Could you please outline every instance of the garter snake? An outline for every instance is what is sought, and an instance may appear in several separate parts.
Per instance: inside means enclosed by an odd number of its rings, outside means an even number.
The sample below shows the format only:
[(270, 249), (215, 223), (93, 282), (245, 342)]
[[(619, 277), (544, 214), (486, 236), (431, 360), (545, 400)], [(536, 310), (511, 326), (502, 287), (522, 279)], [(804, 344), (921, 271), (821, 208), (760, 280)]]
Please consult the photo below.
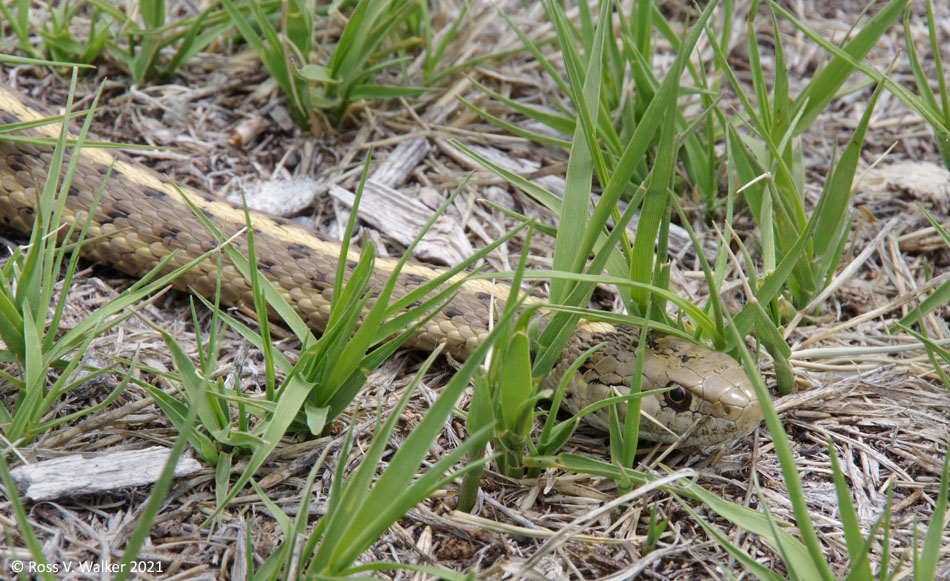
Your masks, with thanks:
[[(83, 252), (86, 259), (106, 263), (133, 276), (144, 274), (175, 250), (168, 268), (177, 268), (217, 245), (166, 177), (111, 150), (83, 148), (67, 197), (63, 221), (85, 220), (99, 190), (104, 188), (91, 222)], [(671, 336), (649, 336), (643, 369), (642, 389), (672, 387), (667, 392), (642, 399), (641, 438), (670, 443), (688, 431), (684, 445), (709, 445), (741, 437), (757, 426), (762, 413), (744, 370), (732, 358)], [(327, 321), (339, 247), (326, 237), (281, 218), (252, 213), (258, 267), (311, 327), (322, 331)], [(567, 387), (564, 405), (573, 412), (606, 397), (628, 394), (640, 335), (635, 329), (596, 322), (580, 322), (548, 381), (551, 385), (588, 346), (606, 342), (576, 373)], [(469, 279), (451, 302), (418, 330), (407, 343), (424, 351), (444, 342), (452, 356), (463, 357), (488, 334), (492, 283)], [(11, 141), (0, 141), (0, 224), (28, 233), (32, 229), (37, 191), (45, 181), (53, 149)], [(226, 236), (242, 229), (246, 224), (243, 209), (207, 193), (185, 188), (181, 190)], [(0, 123), (8, 124), (40, 120), (49, 116), (44, 109), (7, 88), (0, 87)], [(210, 296), (214, 294), (219, 271), (215, 260), (207, 259), (176, 280), (174, 287)], [(225, 257), (220, 290), (223, 303), (253, 305), (250, 285)], [(403, 267), (394, 297), (401, 296), (440, 273), (439, 267), (412, 262)], [(380, 289), (397, 261), (378, 257), (372, 285)], [(23, 136), (56, 137), (60, 129), (56, 123), (23, 131)], [(604, 409), (585, 417), (592, 426), (606, 430), (609, 416)], [(240, 238), (235, 246), (246, 249)], [(494, 296), (506, 296), (496, 288)], [(112, 171), (104, 187), (101, 182)]]

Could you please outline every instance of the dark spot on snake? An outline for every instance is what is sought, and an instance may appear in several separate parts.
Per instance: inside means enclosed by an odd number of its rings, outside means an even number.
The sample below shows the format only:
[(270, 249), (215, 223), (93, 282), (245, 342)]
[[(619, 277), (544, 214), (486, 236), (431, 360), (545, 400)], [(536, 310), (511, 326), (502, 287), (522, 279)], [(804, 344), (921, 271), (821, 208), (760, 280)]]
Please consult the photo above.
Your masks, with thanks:
[(7, 112), (0, 111), (0, 119), (6, 124), (11, 124), (18, 123), (19, 119), (15, 116)]
[(113, 166), (102, 164), (96, 166), (96, 171), (102, 176), (109, 176), (109, 179), (116, 179), (122, 177), (123, 174)]
[(22, 171), (26, 171), (27, 167), (23, 158), (21, 154), (13, 154), (8, 157), (7, 164), (13, 171), (17, 172)]
[(72, 186), (70, 186), (68, 190), (68, 196), (76, 197), (80, 195), (80, 191), (76, 188)]
[(683, 354), (679, 356), (680, 361), (684, 363), (696, 358), (696, 356), (685, 354)]
[(646, 340), (648, 346), (651, 350), (658, 351), (659, 347), (657, 343), (651, 334), (648, 334), (648, 335), (645, 340)]
[(358, 265), (358, 261), (348, 261), (347, 260), (346, 265), (349, 269), (356, 269)]
[(691, 392), (681, 385), (675, 382), (670, 382), (665, 386), (671, 389), (663, 394), (664, 399), (666, 403), (677, 412), (681, 412), (689, 410), (691, 402), (692, 396)]
[(293, 259), (297, 260), (303, 260), (311, 258), (310, 249), (306, 246), (297, 243), (293, 243), (289, 245), (288, 244), (287, 249)]
[(639, 346), (639, 334), (636, 329), (629, 327), (617, 327), (618, 335), (621, 336), (629, 348), (634, 349)]
[(200, 211), (210, 220), (214, 219), (214, 214), (209, 210), (205, 208), (200, 208)]
[(474, 295), (481, 301), (487, 301), (491, 299), (491, 295), (488, 293), (482, 292), (478, 292)]
[(156, 234), (164, 240), (170, 238), (175, 238), (181, 233), (180, 229), (170, 226), (161, 224), (154, 227), (153, 230)]
[(114, 220), (117, 219), (126, 219), (130, 216), (130, 212), (124, 209), (114, 202), (112, 205), (112, 209), (105, 211), (107, 215)]
[(200, 196), (205, 202), (212, 203), (213, 203), (220, 201), (213, 196), (209, 194), (204, 194), (203, 192)]
[(144, 195), (150, 198), (157, 199), (162, 199), (166, 197), (167, 193), (150, 187), (146, 187), (141, 191)]
[(285, 218), (279, 217), (274, 217), (272, 218), (274, 222), (274, 223), (280, 226), (285, 226), (289, 223), (288, 222)]
[(421, 302), (417, 300), (418, 301), (414, 301), (407, 307), (407, 311), (418, 307), (421, 306)]
[(456, 307), (449, 305), (443, 311), (444, 315), (450, 319), (464, 315), (463, 312), (457, 309)]
[(277, 265), (277, 263), (269, 259), (263, 258), (258, 258), (257, 263), (260, 268), (266, 272), (269, 272), (273, 267)]
[(417, 275), (410, 273), (403, 273), (403, 277), (408, 281), (416, 285), (420, 285), (426, 282), (426, 279)]

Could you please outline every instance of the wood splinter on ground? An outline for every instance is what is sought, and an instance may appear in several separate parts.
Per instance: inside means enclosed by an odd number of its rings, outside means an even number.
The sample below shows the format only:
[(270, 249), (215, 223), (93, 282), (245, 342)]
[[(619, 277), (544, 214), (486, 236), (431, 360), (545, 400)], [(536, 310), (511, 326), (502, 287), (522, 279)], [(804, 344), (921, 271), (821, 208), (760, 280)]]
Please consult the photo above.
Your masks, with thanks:
[[(169, 457), (169, 449), (157, 446), (141, 450), (134, 450), (98, 455), (78, 454), (22, 466), (11, 470), (11, 475), (15, 481), (18, 493), (35, 502), (111, 491), (124, 488), (149, 485), (157, 481)], [(202, 468), (200, 463), (189, 457), (180, 457), (173, 475), (178, 478), (193, 474)]]

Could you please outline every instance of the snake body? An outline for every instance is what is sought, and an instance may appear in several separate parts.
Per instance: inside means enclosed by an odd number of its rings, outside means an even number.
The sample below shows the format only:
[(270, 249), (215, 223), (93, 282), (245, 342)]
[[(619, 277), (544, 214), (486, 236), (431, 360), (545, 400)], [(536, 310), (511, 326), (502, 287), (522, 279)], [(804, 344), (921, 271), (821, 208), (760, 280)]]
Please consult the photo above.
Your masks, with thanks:
[[(89, 208), (96, 207), (86, 239), (95, 241), (82, 246), (85, 258), (105, 263), (134, 276), (141, 276), (174, 251), (169, 269), (177, 268), (218, 245), (166, 177), (111, 150), (83, 148), (67, 198), (63, 222), (86, 221)], [(752, 430), (761, 418), (761, 410), (744, 371), (732, 358), (669, 336), (650, 336), (643, 368), (642, 390), (671, 386), (668, 392), (642, 399), (641, 438), (671, 443), (687, 432), (682, 445), (708, 445), (738, 438)], [(339, 246), (321, 234), (309, 231), (289, 220), (252, 212), (258, 268), (313, 329), (322, 330), (327, 323)], [(567, 388), (563, 405), (573, 412), (609, 396), (629, 393), (640, 334), (634, 329), (596, 322), (580, 322), (547, 383), (553, 386), (572, 361), (592, 345), (607, 342), (575, 374)], [(442, 343), (451, 355), (462, 358), (488, 334), (491, 296), (506, 296), (507, 290), (485, 280), (467, 280), (452, 301), (408, 339), (409, 346), (427, 351)], [(44, 186), (53, 148), (0, 140), (0, 224), (28, 233), (32, 229), (38, 190)], [(245, 227), (244, 209), (209, 194), (182, 187), (182, 193), (228, 237)], [(50, 115), (41, 107), (7, 88), (0, 87), (0, 123), (8, 124), (40, 120)], [(209, 258), (175, 280), (174, 287), (213, 297), (219, 273), (216, 261)], [(224, 256), (220, 287), (221, 301), (234, 305), (253, 305), (251, 287), (238, 270)], [(399, 298), (442, 272), (439, 267), (411, 262), (403, 267), (393, 296)], [(397, 261), (378, 257), (371, 285), (381, 289)], [(61, 129), (56, 123), (21, 132), (21, 136), (56, 137)], [(605, 409), (585, 417), (591, 425), (606, 430), (609, 416)], [(238, 236), (234, 245), (246, 253), (245, 239)], [(353, 267), (359, 255), (351, 251), (347, 265)], [(98, 205), (94, 204), (98, 190), (103, 189)]]

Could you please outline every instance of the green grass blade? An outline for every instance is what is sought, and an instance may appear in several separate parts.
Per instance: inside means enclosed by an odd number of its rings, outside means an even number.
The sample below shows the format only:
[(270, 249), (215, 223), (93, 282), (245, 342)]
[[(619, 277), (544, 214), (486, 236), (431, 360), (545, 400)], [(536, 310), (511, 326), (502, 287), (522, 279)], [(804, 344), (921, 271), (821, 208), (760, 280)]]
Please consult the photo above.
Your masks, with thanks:
[[(760, 404), (765, 422), (773, 441), (799, 531), (810, 558), (802, 560), (802, 566), (809, 562), (817, 569), (814, 574), (802, 576), (808, 579), (821, 579), (825, 581), (832, 581), (834, 577), (824, 557), (823, 549), (815, 531), (804, 496), (802, 485), (791, 448), (783, 427), (771, 402), (771, 397), (765, 386), (752, 357), (745, 345), (736, 323), (734, 322), (726, 327), (731, 344), (737, 345), (741, 363), (746, 370)], [(788, 545), (782, 544), (786, 551)]]
[(851, 574), (860, 579), (869, 579), (873, 577), (867, 557), (867, 549), (853, 504), (851, 500), (850, 492), (832, 443), (829, 439), (827, 443), (833, 479), (838, 503), (838, 513), (840, 517), (850, 562), (852, 566)]
[[(669, 200), (666, 189), (670, 186), (676, 158), (673, 135), (674, 128), (672, 122), (661, 126), (656, 160), (651, 172), (634, 240), (630, 266), (630, 277), (632, 281), (645, 284), (652, 279), (655, 259), (663, 260), (662, 256), (655, 258), (656, 241), (661, 222), (669, 212)], [(644, 289), (634, 288), (631, 292), (631, 298), (638, 304), (640, 313), (647, 313), (648, 296)], [(670, 101), (666, 114), (672, 114), (675, 109), (675, 101)]]
[[(796, 100), (795, 112), (801, 109), (805, 110), (796, 128), (796, 133), (799, 134), (812, 124), (821, 112), (825, 110), (839, 89), (844, 83), (854, 68), (851, 60), (836, 55), (809, 83)], [(851, 40), (844, 44), (841, 50), (855, 61), (860, 61), (894, 22), (909, 4), (909, 0), (891, 0), (870, 19)], [(796, 25), (800, 24), (788, 11), (773, 0), (768, 0), (772, 8)]]
[[(550, 1), (546, 6), (554, 16), (553, 20), (562, 49), (565, 53), (565, 65), (574, 95), (574, 104), (577, 110), (578, 123), (575, 128), (566, 176), (566, 182), (560, 217), (571, 216), (570, 220), (561, 220), (556, 238), (553, 262), (555, 270), (579, 272), (587, 258), (587, 254), (578, 251), (588, 226), (590, 194), (596, 154), (596, 135), (590, 119), (590, 111), (599, 111), (599, 101), (603, 48), (606, 31), (611, 28), (607, 2), (602, 3), (599, 24), (586, 72), (576, 69), (577, 60), (568, 56), (574, 44), (559, 5)], [(549, 300), (554, 304), (562, 303), (572, 289), (568, 281), (551, 281)]]
[[(917, 323), (921, 317), (932, 312), (946, 304), (950, 303), (950, 281), (943, 284), (936, 290), (923, 300), (919, 306), (900, 319), (898, 325), (905, 327), (909, 327)], [(948, 247), (950, 247), (950, 234), (922, 205), (918, 204), (918, 208), (924, 215)]]
[(940, 560), (941, 547), (943, 546), (943, 540), (948, 504), (948, 493), (950, 493), (950, 454), (946, 454), (944, 458), (940, 483), (937, 500), (934, 506), (924, 543), (918, 558), (914, 563), (914, 581), (925, 581), (936, 578), (936, 574)]
[[(503, 330), (508, 328), (514, 313), (507, 311), (482, 344), (478, 346), (449, 382), (418, 425), (410, 434), (396, 452), (370, 492), (363, 497), (370, 477), (375, 471), (375, 464), (368, 452), (367, 458), (369, 467), (360, 482), (364, 486), (356, 486), (349, 494), (354, 501), (357, 497), (362, 498), (355, 513), (350, 517), (338, 517), (339, 521), (327, 525), (326, 539), (331, 540), (333, 546), (320, 547), (317, 554), (325, 563), (336, 562), (351, 563), (365, 548), (364, 543), (369, 536), (381, 534), (380, 528), (390, 517), (385, 508), (393, 504), (395, 496), (408, 489), (432, 442), (437, 437), (461, 393), (466, 387), (494, 342)], [(394, 421), (398, 413), (394, 412), (389, 421)], [(474, 445), (478, 443), (473, 438), (470, 442)], [(479, 437), (486, 437), (490, 434), (486, 433)]]
[[(508, 122), (477, 107), (459, 95), (458, 100), (471, 110), (486, 120), (496, 125), (511, 134), (539, 143), (567, 149), (570, 147), (571, 142), (528, 130), (523, 128), (517, 124)], [(516, 108), (511, 105), (511, 101), (502, 98), (501, 101), (506, 103), (509, 107)], [(527, 113), (528, 116), (537, 119), (533, 113)], [(534, 110), (529, 108), (518, 106), (522, 109)], [(537, 112), (538, 116), (544, 115), (543, 113)]]
[(864, 140), (865, 132), (870, 122), (874, 107), (884, 88), (883, 82), (878, 84), (848, 144), (825, 187), (813, 213), (818, 219), (814, 237), (814, 250), (817, 261), (815, 277), (820, 280), (829, 280), (840, 258), (839, 250), (849, 222), (850, 213), (848, 209), (851, 199), (852, 185)]

